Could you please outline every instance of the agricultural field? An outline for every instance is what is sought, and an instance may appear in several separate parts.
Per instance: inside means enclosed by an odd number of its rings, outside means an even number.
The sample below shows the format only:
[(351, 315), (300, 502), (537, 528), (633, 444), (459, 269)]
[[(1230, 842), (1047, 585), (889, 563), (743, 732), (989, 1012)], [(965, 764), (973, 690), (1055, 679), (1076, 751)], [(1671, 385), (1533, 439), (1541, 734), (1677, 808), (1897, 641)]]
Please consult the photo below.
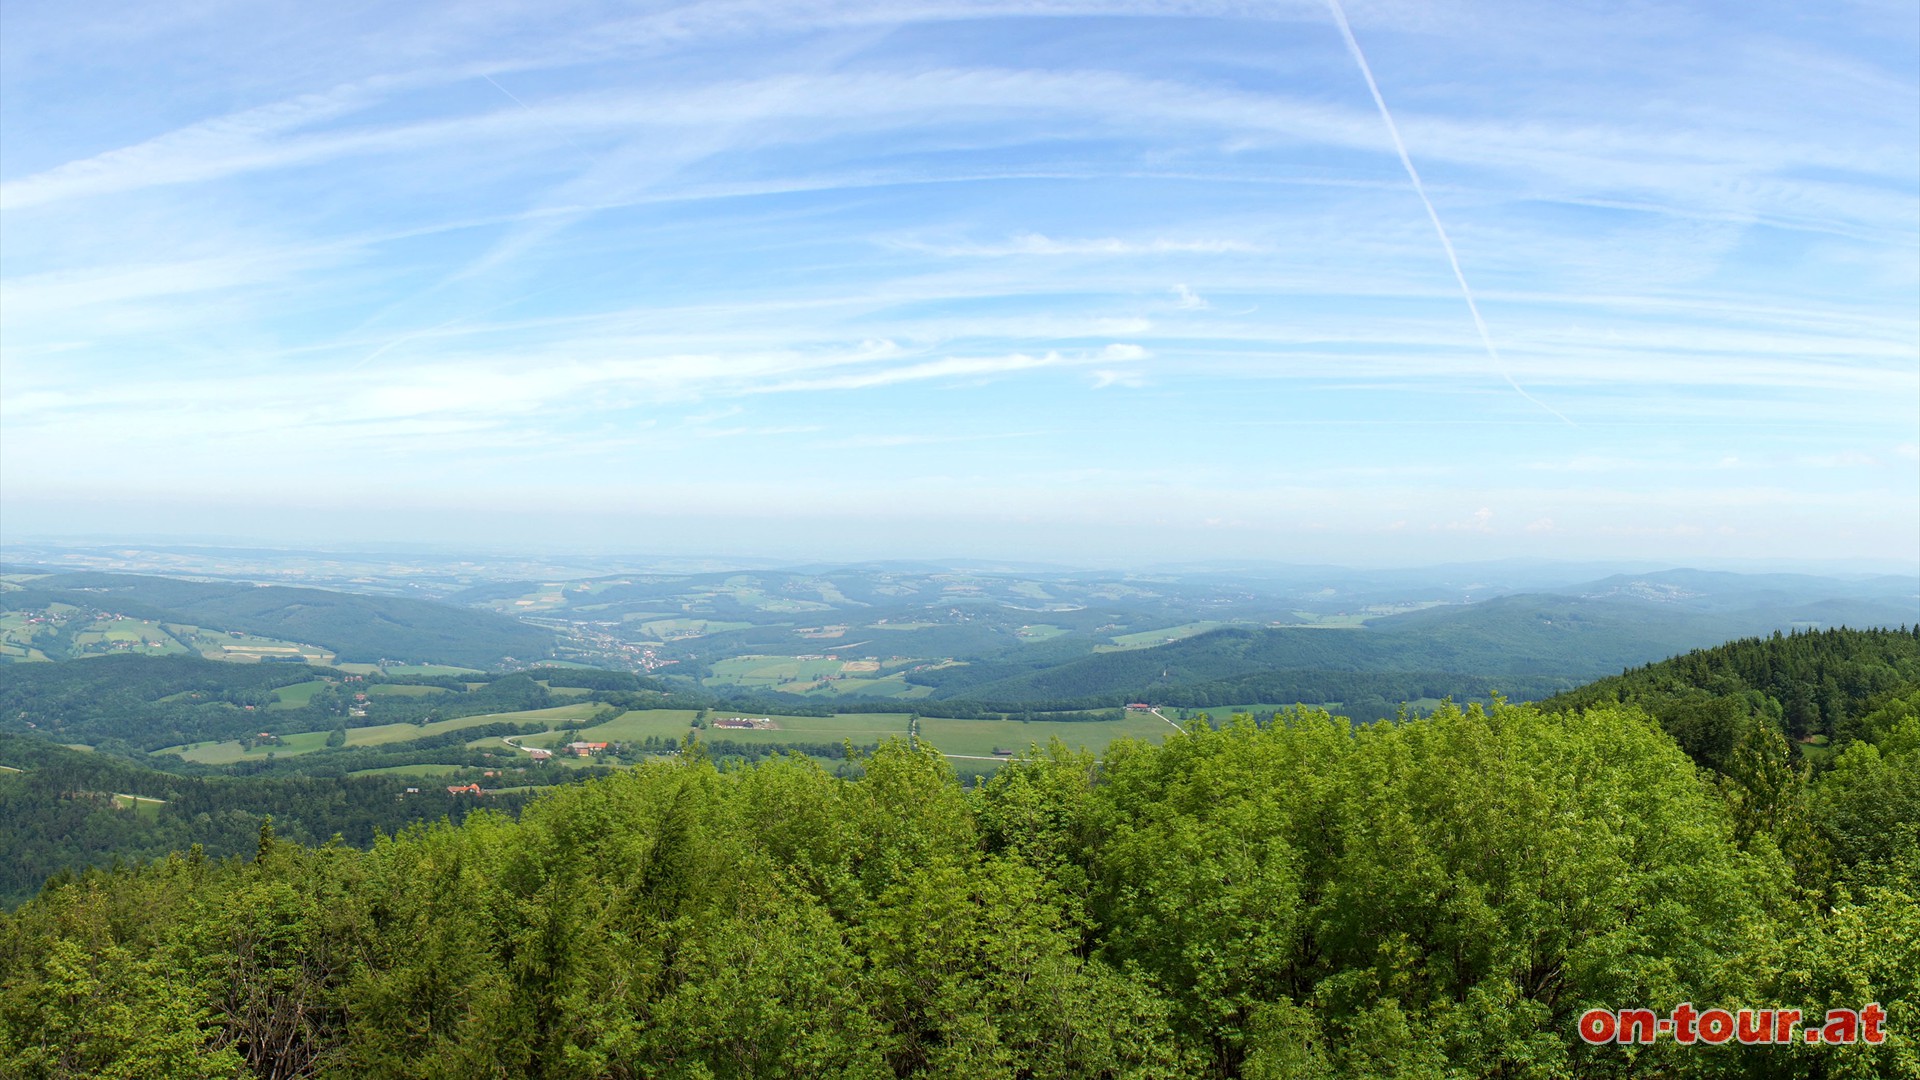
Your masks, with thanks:
[[(347, 729), (347, 747), (370, 746), (406, 742), (452, 731), (502, 722), (522, 723), (535, 722), (554, 724), (588, 720), (608, 710), (608, 706), (597, 703), (584, 703), (537, 710), (468, 716), (419, 725), (409, 724), (389, 724)], [(155, 754), (177, 754), (186, 760), (215, 765), (264, 759), (270, 754), (277, 758), (306, 753), (323, 748), (329, 731), (313, 731), (282, 736), (278, 744), (261, 744), (248, 749), (235, 740), (191, 744), (157, 750)]]
[(370, 697), (387, 696), (412, 697), (424, 697), (450, 693), (448, 688), (437, 686), (395, 683), (377, 683), (366, 686), (365, 691)]
[(1232, 624), (1216, 621), (1199, 621), (1168, 627), (1113, 636), (1110, 640), (1112, 644), (1095, 646), (1093, 652), (1110, 652), (1153, 647), (1201, 634)]
[(471, 770), (471, 766), (427, 763), (426, 764), (389, 766), (355, 771), (348, 775), (359, 776), (392, 775), (433, 777), (457, 774)]
[(708, 687), (737, 687), (802, 695), (813, 694), (825, 696), (852, 695), (907, 699), (928, 696), (932, 688), (906, 683), (903, 669), (923, 662), (912, 658), (883, 661), (764, 655), (744, 655), (714, 662), (712, 675), (703, 681)]
[(1034, 624), (1020, 627), (1015, 631), (1015, 636), (1023, 641), (1030, 642), (1044, 641), (1067, 634), (1071, 632), (1068, 628), (1050, 624)]
[(699, 637), (731, 630), (745, 629), (755, 625), (748, 622), (713, 620), (697, 618), (672, 618), (647, 621), (640, 626), (642, 631), (663, 641)]
[(31, 613), (19, 611), (0, 612), (0, 655), (15, 660), (47, 661), (51, 659), (46, 653), (34, 645), (34, 639), (40, 624), (34, 622)]
[[(723, 710), (708, 713), (709, 727), (699, 733), (701, 739), (768, 744), (803, 742), (834, 743), (850, 740), (861, 745), (907, 734), (909, 714), (842, 714), (826, 717), (769, 715), (776, 727), (769, 729), (732, 729), (713, 727), (711, 722), (735, 715)], [(576, 740), (619, 742), (637, 742), (651, 736), (676, 742), (686, 735), (698, 713), (690, 710), (635, 710), (580, 731), (567, 731), (515, 739), (525, 746), (555, 748)], [(766, 714), (756, 714), (749, 719), (757, 719)]]
[(1188, 718), (1196, 718), (1204, 714), (1216, 726), (1224, 724), (1237, 714), (1246, 714), (1264, 717), (1276, 712), (1301, 707), (1322, 709), (1334, 715), (1340, 715), (1341, 702), (1323, 702), (1319, 703), (1257, 703), (1220, 706), (1178, 708), (1169, 706), (1160, 708), (1161, 713), (1170, 719), (1184, 724)]
[(266, 659), (282, 660), (297, 659), (310, 664), (329, 665), (336, 657), (331, 651), (316, 646), (241, 633), (205, 629), (197, 626), (170, 623), (159, 625), (175, 639), (192, 651), (209, 659), (254, 662)]
[(845, 695), (903, 700), (911, 700), (929, 697), (933, 692), (933, 687), (908, 683), (903, 672), (869, 678), (855, 677), (843, 677), (815, 692), (821, 696)]
[(161, 799), (127, 794), (113, 793), (110, 798), (115, 808), (123, 810), (131, 810), (137, 818), (148, 821), (158, 820), (159, 812), (165, 801)]
[(992, 757), (995, 749), (1009, 749), (1024, 755), (1032, 744), (1044, 746), (1055, 736), (1072, 749), (1084, 748), (1100, 755), (1113, 740), (1126, 737), (1157, 743), (1176, 731), (1170, 724), (1148, 713), (1128, 713), (1122, 720), (1074, 723), (1051, 721), (920, 719), (919, 739), (939, 749), (944, 754), (964, 758)]
[(331, 663), (335, 654), (319, 647), (259, 636), (210, 630), (196, 626), (110, 615), (103, 618), (70, 605), (55, 604), (45, 611), (8, 611), (0, 614), (0, 654), (20, 660), (41, 660), (111, 655), (126, 653), (145, 655), (199, 655), (210, 659), (246, 662), (296, 659), (315, 664)]
[(190, 649), (176, 638), (179, 633), (194, 628), (158, 626), (148, 620), (117, 617), (94, 620), (73, 634), (71, 650), (72, 655), (130, 652), (149, 655), (186, 654)]
[(1290, 613), (1291, 619), (1277, 622), (1273, 625), (1281, 625), (1308, 628), (1353, 629), (1363, 628), (1371, 618), (1379, 617), (1378, 614), (1356, 613), (1324, 614), (1307, 611), (1295, 611)]
[(276, 701), (267, 707), (271, 710), (282, 710), (300, 708), (308, 705), (315, 694), (328, 684), (325, 680), (315, 679), (278, 688), (275, 692)]

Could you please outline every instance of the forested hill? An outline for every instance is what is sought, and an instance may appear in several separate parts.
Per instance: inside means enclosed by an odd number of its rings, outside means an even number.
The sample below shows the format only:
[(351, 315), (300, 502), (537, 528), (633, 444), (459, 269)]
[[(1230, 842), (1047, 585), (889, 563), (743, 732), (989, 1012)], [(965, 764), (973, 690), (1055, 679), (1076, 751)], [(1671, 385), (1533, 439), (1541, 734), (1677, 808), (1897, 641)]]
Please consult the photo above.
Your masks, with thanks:
[(1731, 638), (1784, 626), (1807, 612), (1796, 594), (1786, 594), (1793, 603), (1739, 606), (1647, 599), (1617, 592), (1618, 587), (1589, 596), (1519, 595), (1377, 619), (1360, 629), (1228, 627), (1151, 648), (1097, 653), (1077, 658), (1000, 659), (912, 674), (909, 681), (935, 686), (935, 697), (994, 703), (1100, 707), (1132, 700), (1200, 707), (1256, 701), (1341, 701), (1358, 718), (1390, 715), (1398, 702), (1426, 697), (1476, 698), (1497, 692), (1513, 699), (1535, 699), (1567, 690), (1607, 674)]
[[(606, 1077), (1370, 1078), (1467, 1076), (1915, 1077), (1920, 1009), (1920, 716), (1847, 750), (1816, 785), (1712, 782), (1643, 714), (1618, 705), (1571, 715), (1510, 706), (1358, 728), (1314, 711), (1174, 735), (1164, 747), (1121, 742), (1102, 761), (1057, 750), (964, 790), (938, 756), (898, 741), (882, 746), (850, 783), (801, 758), (721, 771), (696, 754), (554, 791), (514, 822), (490, 814), (410, 831), (371, 850), (300, 847), (263, 828), (250, 862), (184, 857), (58, 884), (0, 924), (0, 1073), (8, 1076)], [(1587, 1046), (1575, 1031), (1585, 1009), (1682, 1004), (1826, 1009), (1881, 1003), (1891, 1037), (1880, 1046)]]
[(188, 581), (171, 578), (86, 572), (49, 575), (0, 595), (9, 610), (23, 610), (61, 603), (83, 608), (109, 610), (135, 618), (196, 625), (322, 646), (335, 652), (342, 662), (375, 662), (384, 659), (419, 660), (490, 669), (509, 657), (528, 663), (553, 655), (554, 634), (502, 615), (422, 599), (360, 595), (316, 589)]
[[(12, 907), (35, 895), (49, 879), (66, 880), (89, 867), (120, 863), (131, 865), (198, 847), (214, 857), (253, 852), (260, 827), (270, 818), (282, 837), (317, 846), (335, 840), (360, 847), (417, 822), (458, 821), (481, 805), (477, 799), (449, 795), (442, 786), (401, 777), (191, 777), (150, 769), (112, 755), (80, 752), (36, 738), (0, 733), (0, 910)], [(488, 799), (489, 809), (513, 815), (533, 795), (512, 791)]]
[(1750, 718), (1762, 719), (1801, 746), (1843, 745), (1856, 740), (1876, 741), (1892, 715), (1918, 707), (1913, 697), (1920, 692), (1920, 625), (1895, 629), (1837, 629), (1744, 639), (1637, 668), (1550, 698), (1542, 704), (1551, 708), (1583, 708), (1598, 704), (1631, 703), (1647, 710), (1702, 764), (1720, 765), (1739, 740)]

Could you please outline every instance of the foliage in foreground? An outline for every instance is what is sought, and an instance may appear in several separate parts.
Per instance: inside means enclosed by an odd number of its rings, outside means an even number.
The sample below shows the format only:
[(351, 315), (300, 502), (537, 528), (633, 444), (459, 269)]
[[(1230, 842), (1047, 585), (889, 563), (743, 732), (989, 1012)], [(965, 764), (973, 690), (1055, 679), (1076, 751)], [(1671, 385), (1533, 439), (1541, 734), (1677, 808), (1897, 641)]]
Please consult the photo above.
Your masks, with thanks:
[[(1920, 718), (1890, 714), (1883, 739), (1850, 746), (1816, 785), (1781, 763), (1785, 744), (1756, 730), (1741, 783), (1705, 774), (1643, 712), (1617, 705), (1576, 714), (1503, 706), (1362, 729), (1310, 710), (1110, 750), (1104, 763), (1056, 748), (966, 791), (932, 751), (887, 743), (849, 783), (800, 758), (723, 771), (696, 757), (553, 791), (514, 821), (487, 814), (382, 840), (370, 850), (299, 847), (263, 831), (253, 862), (184, 856), (58, 885), (0, 924), (0, 1075), (27, 1077), (967, 1077), (1920, 1076), (1920, 834)], [(1780, 1004), (1816, 1010), (1882, 1001), (1894, 1037), (1882, 1048), (1588, 1048), (1573, 1034), (1587, 1007)], [(1810, 829), (1819, 843), (1803, 852), (1787, 841)]]

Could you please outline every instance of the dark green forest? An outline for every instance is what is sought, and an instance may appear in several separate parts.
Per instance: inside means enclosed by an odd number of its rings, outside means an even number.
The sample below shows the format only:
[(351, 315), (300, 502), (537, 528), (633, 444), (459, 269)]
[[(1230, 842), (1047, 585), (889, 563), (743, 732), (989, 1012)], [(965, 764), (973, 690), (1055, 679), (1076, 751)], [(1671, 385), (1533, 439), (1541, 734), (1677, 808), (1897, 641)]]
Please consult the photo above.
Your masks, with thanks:
[[(718, 763), (695, 742), (677, 757), (549, 792), (522, 811), (410, 825), (371, 844), (295, 842), (278, 816), (256, 828), (243, 858), (191, 852), (60, 877), (0, 925), (0, 1074), (24, 1077), (839, 1077), (1920, 1076), (1920, 695), (1913, 632), (1846, 632), (1754, 640), (1652, 666), (1545, 705), (1453, 708), (1407, 722), (1357, 725), (1312, 709), (1198, 725), (1158, 746), (1121, 741), (1101, 761), (1055, 746), (966, 787), (932, 749), (894, 741), (856, 759), (851, 780), (797, 756), (747, 766)], [(1882, 1003), (1891, 1037), (1881, 1046), (1588, 1046), (1573, 1022), (1588, 1007), (1853, 1007)], [(1688, 750), (1671, 702), (1698, 692), (1739, 719), (1729, 746)], [(1792, 717), (1802, 689), (1816, 703), (1831, 676), (1841, 710), (1800, 734)]]

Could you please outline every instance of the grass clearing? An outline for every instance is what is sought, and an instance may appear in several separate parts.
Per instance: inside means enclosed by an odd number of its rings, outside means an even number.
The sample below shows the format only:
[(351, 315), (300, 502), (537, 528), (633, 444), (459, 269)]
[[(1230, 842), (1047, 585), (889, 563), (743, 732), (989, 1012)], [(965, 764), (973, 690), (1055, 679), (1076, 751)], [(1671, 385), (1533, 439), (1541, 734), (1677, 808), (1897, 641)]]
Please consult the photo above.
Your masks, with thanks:
[[(502, 722), (562, 724), (571, 721), (587, 721), (611, 708), (599, 703), (583, 703), (538, 710), (468, 716), (419, 725), (400, 723), (347, 729), (346, 747), (375, 746), (407, 742), (448, 732)], [(323, 748), (329, 732), (317, 731), (284, 735), (277, 744), (261, 744), (245, 750), (239, 741), (199, 743), (157, 750), (154, 754), (177, 754), (186, 760), (215, 765), (309, 753)]]
[[(786, 716), (775, 714), (754, 714), (753, 720), (765, 715), (777, 725), (774, 729), (731, 729), (711, 727), (712, 721), (735, 715), (724, 711), (709, 712), (709, 727), (698, 734), (703, 741), (727, 740), (745, 743), (769, 744), (798, 742), (837, 743), (847, 740), (863, 745), (895, 735), (906, 736), (908, 717), (906, 713), (866, 714), (842, 714), (826, 717)], [(579, 732), (558, 732), (519, 740), (524, 746), (554, 748), (575, 740), (619, 742), (635, 742), (653, 736), (677, 742), (690, 730), (697, 713), (691, 710), (635, 710)]]
[(310, 704), (313, 696), (329, 683), (324, 680), (316, 679), (280, 687), (275, 692), (276, 701), (267, 708), (277, 710), (301, 708)]
[(162, 799), (125, 794), (113, 793), (110, 800), (117, 809), (132, 810), (137, 818), (147, 821), (157, 820), (161, 808), (166, 802)]
[(437, 777), (457, 774), (471, 770), (470, 766), (450, 764), (429, 764), (389, 766), (355, 771), (349, 774), (355, 776), (369, 776), (384, 775)]
[(946, 754), (974, 757), (991, 757), (994, 749), (1010, 749), (1023, 756), (1032, 745), (1046, 746), (1051, 738), (1057, 737), (1070, 748), (1086, 749), (1100, 755), (1114, 739), (1128, 737), (1158, 743), (1175, 730), (1170, 724), (1148, 713), (1130, 713), (1122, 720), (1075, 723), (1051, 721), (921, 719), (920, 738)]
[(726, 631), (750, 628), (755, 624), (747, 622), (728, 621), (691, 618), (674, 618), (649, 621), (640, 625), (640, 630), (663, 640), (699, 637)]
[(385, 683), (369, 684), (365, 691), (370, 697), (384, 696), (417, 698), (452, 692), (445, 687), (425, 685)]
[(1113, 644), (1095, 646), (1094, 652), (1110, 652), (1152, 647), (1199, 635), (1231, 624), (1224, 622), (1207, 620), (1113, 636), (1110, 640)]

